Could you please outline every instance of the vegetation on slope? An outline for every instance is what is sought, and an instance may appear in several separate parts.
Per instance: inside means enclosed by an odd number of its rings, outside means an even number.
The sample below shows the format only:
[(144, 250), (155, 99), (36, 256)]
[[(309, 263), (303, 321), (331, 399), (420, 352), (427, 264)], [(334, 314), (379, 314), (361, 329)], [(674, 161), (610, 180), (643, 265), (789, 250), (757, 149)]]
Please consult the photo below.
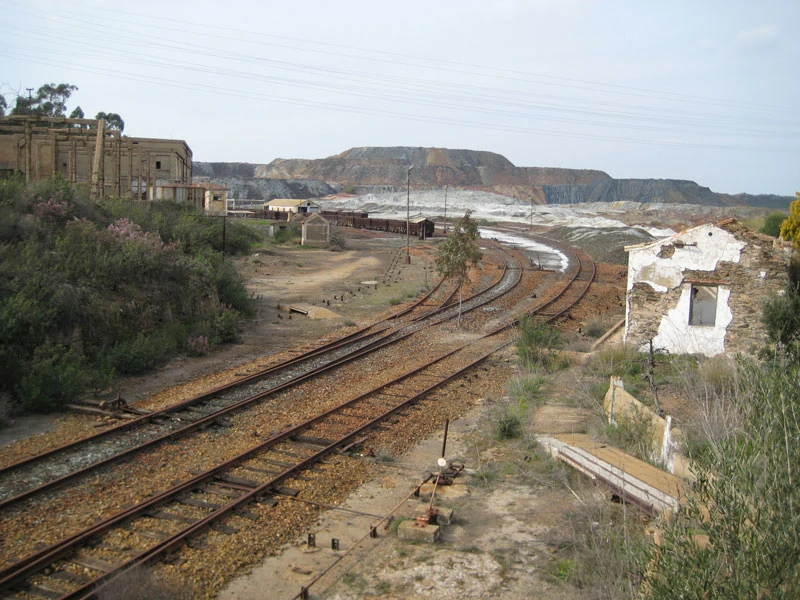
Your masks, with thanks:
[[(251, 310), (251, 301), (231, 263), (223, 254), (222, 220), (206, 218), (189, 207), (166, 203), (155, 204), (116, 200), (95, 204), (62, 180), (26, 186), (21, 179), (0, 180), (0, 372), (0, 392), (14, 411), (54, 411), (89, 389), (108, 385), (115, 376), (145, 372), (178, 352), (203, 353), (215, 345), (236, 339), (238, 316)], [(224, 244), (227, 253), (247, 251), (258, 235), (239, 223), (228, 223)]]

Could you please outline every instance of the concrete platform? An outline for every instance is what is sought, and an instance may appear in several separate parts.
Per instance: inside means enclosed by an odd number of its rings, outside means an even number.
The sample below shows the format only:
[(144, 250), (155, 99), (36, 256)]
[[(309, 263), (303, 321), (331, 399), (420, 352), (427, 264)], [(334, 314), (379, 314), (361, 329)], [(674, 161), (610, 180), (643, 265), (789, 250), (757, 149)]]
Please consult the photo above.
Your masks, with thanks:
[(615, 490), (623, 499), (638, 504), (655, 515), (667, 509), (676, 510), (685, 493), (683, 480), (625, 453), (620, 449), (594, 441), (589, 436), (580, 434), (563, 434), (551, 436), (539, 436), (539, 442), (549, 450), (552, 455), (590, 476), (604, 482)]

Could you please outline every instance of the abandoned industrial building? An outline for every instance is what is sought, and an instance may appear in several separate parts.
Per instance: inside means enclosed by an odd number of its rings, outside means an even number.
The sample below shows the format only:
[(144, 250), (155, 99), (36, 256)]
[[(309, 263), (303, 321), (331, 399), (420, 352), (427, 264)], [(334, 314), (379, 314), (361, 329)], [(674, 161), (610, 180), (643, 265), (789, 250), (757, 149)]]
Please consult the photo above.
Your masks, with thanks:
[(320, 213), (320, 205), (311, 200), (305, 199), (284, 199), (276, 198), (268, 202), (265, 207), (266, 211), (302, 214)]
[(301, 244), (311, 246), (327, 245), (330, 241), (330, 233), (331, 229), (330, 224), (322, 215), (318, 213), (304, 216), (298, 218), (302, 219), (301, 224)]
[(168, 200), (188, 203), (211, 212), (223, 212), (226, 207), (226, 193), (225, 187), (210, 183), (192, 183), (192, 151), (185, 141), (168, 139), (123, 136), (120, 131), (106, 129), (102, 120), (61, 118), (34, 116), (0, 116), (0, 174), (22, 173), (28, 182), (60, 176), (74, 184), (90, 185), (94, 197), (116, 196), (137, 198), (143, 200)]
[(625, 342), (640, 348), (646, 346), (652, 339), (654, 347), (673, 353), (700, 354), (711, 357), (719, 354), (752, 353), (768, 340), (760, 318), (763, 303), (768, 298), (784, 293), (787, 284), (791, 245), (762, 234), (750, 231), (736, 219), (729, 219), (716, 224), (705, 224), (657, 241), (624, 247), (629, 254), (626, 304)]

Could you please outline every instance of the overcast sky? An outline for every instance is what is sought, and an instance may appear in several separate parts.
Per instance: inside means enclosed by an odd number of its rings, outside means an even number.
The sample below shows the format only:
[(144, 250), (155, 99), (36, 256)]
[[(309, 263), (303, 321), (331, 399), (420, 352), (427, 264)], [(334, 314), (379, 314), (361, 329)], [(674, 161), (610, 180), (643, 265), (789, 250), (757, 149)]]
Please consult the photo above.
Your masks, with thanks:
[(0, 91), (11, 104), (15, 95), (45, 83), (69, 82), (78, 86), (67, 108), (80, 105), (90, 118), (99, 111), (117, 112), (125, 119), (127, 135), (185, 139), (199, 161), (268, 162), (276, 158), (323, 158), (357, 146), (420, 146), (486, 150), (504, 155), (516, 165), (600, 169), (617, 178), (688, 178), (719, 192), (775, 193), (792, 196), (800, 187), (800, 0), (654, 1), (574, 0), (269, 0), (237, 1), (0, 0), (3, 28), (0, 44)]

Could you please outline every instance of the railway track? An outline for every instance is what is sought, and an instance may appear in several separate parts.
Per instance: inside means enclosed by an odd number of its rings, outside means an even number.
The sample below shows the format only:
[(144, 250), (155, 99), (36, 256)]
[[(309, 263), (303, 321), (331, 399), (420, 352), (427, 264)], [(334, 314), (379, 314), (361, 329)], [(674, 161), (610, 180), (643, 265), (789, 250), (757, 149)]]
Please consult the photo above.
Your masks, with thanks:
[[(0, 471), (0, 511), (90, 473), (99, 468), (130, 457), (136, 453), (218, 423), (228, 416), (287, 388), (349, 363), (377, 350), (398, 342), (424, 329), (453, 318), (458, 309), (450, 304), (454, 291), (446, 292), (440, 303), (432, 307), (426, 306), (439, 285), (430, 293), (389, 319), (400, 323), (382, 323), (361, 330), (308, 351), (301, 355), (165, 409), (127, 421), (118, 426), (8, 466)], [(463, 310), (467, 311), (484, 303), (495, 295), (503, 295), (518, 282), (518, 277), (507, 277), (506, 270), (497, 270), (497, 276), (488, 288), (468, 298), (464, 303)]]
[[(474, 367), (496, 351), (498, 342), (482, 345), (474, 344), (445, 353), (425, 365), (304, 422), (276, 434), (260, 444), (220, 465), (21, 560), (0, 572), (0, 591), (24, 592), (45, 597), (69, 599), (91, 597), (95, 589), (119, 572), (137, 564), (146, 563), (174, 550), (193, 536), (215, 525), (218, 532), (229, 535), (237, 533), (223, 521), (232, 514), (242, 515), (250, 502), (271, 503), (275, 495), (294, 495), (297, 491), (285, 484), (305, 470), (312, 468), (328, 455), (460, 374)], [(120, 551), (119, 538), (125, 538), (125, 549)], [(318, 473), (325, 473), (323, 467), (316, 467)]]
[[(117, 572), (135, 565), (155, 561), (212, 527), (225, 536), (236, 533), (224, 522), (231, 514), (246, 515), (246, 505), (252, 502), (271, 503), (276, 495), (294, 493), (288, 485), (294, 477), (324, 476), (324, 458), (435, 389), (475, 366), (512, 340), (506, 325), (478, 339), (442, 353), (419, 367), (301, 423), (274, 434), (257, 445), (213, 468), (106, 519), (38, 552), (29, 555), (0, 571), (0, 594), (20, 593), (53, 598), (89, 598)], [(576, 302), (584, 295), (591, 280), (588, 266), (578, 268), (556, 297), (541, 305), (549, 308), (544, 318), (558, 318), (552, 307), (577, 287), (583, 290), (572, 294)], [(403, 326), (405, 338), (425, 327), (432, 327), (452, 317), (458, 308), (437, 309), (435, 317), (413, 319)], [(499, 280), (505, 287), (504, 293), (517, 286), (522, 269), (508, 269)], [(465, 312), (483, 306), (494, 299), (489, 293), (475, 295), (463, 304)], [(125, 539), (124, 550), (120, 550), (119, 539)]]

